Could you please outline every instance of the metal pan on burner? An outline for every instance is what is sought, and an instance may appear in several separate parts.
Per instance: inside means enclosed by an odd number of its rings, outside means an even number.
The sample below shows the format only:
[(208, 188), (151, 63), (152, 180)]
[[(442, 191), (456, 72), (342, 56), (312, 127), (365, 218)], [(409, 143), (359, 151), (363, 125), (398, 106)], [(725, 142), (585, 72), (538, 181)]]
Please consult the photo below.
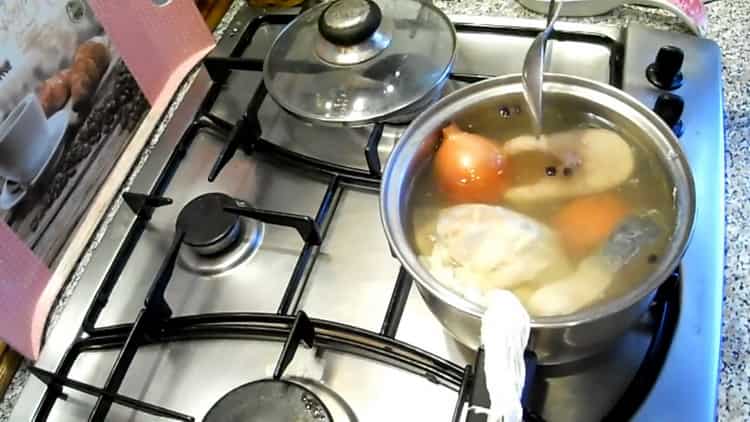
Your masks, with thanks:
[[(676, 268), (687, 246), (696, 212), (695, 189), (692, 175), (685, 155), (670, 127), (655, 113), (631, 96), (614, 87), (578, 77), (546, 73), (544, 84), (545, 101), (560, 100), (561, 111), (570, 110), (597, 116), (611, 123), (615, 129), (635, 134), (661, 163), (669, 176), (677, 211), (676, 222), (669, 244), (646, 277), (623, 294), (567, 315), (540, 317), (532, 317), (532, 332), (528, 348), (536, 353), (540, 364), (555, 364), (576, 361), (603, 350), (635, 323), (648, 308), (657, 289)], [(468, 298), (454, 288), (440, 282), (417, 257), (411, 234), (410, 205), (416, 177), (432, 160), (444, 127), (452, 122), (459, 121), (466, 127), (480, 125), (489, 118), (507, 118), (506, 110), (517, 110), (516, 124), (531, 128), (520, 75), (511, 75), (483, 81), (455, 91), (430, 107), (409, 125), (392, 152), (382, 178), (380, 199), (381, 219), (392, 251), (413, 278), (428, 307), (458, 341), (476, 350), (480, 342), (480, 322), (486, 306)]]

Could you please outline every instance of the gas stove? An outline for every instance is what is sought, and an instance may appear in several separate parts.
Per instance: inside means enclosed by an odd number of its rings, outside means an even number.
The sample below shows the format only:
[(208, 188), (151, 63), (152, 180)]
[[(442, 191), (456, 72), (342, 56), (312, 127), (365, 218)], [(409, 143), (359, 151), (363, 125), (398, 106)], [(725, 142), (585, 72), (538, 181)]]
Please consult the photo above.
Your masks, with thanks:
[[(279, 30), (293, 18), (292, 14), (262, 15), (243, 7), (200, 72), (134, 182), (89, 263), (74, 294), (51, 335), (11, 416), (12, 421), (283, 420), (324, 421), (464, 421), (468, 404), (486, 404), (481, 355), (453, 341), (424, 304), (410, 278), (391, 255), (378, 218), (378, 186), (382, 167), (405, 126), (379, 124), (357, 129), (313, 126), (284, 113), (266, 94), (261, 73), (265, 53)], [(631, 25), (625, 29), (561, 22), (551, 45), (551, 71), (578, 75), (618, 86), (651, 107), (662, 92), (650, 82), (646, 72), (661, 46), (672, 45), (685, 51), (681, 88), (672, 92), (684, 98), (684, 112), (667, 116), (684, 130), (681, 139), (696, 178), (698, 211), (691, 245), (679, 269), (661, 288), (649, 313), (607, 352), (575, 364), (536, 368), (524, 396), (527, 419), (552, 421), (639, 420), (713, 420), (715, 415), (723, 261), (723, 124), (720, 51), (713, 41)], [(460, 45), (447, 91), (493, 76), (519, 72), (525, 52), (543, 22), (453, 16)]]

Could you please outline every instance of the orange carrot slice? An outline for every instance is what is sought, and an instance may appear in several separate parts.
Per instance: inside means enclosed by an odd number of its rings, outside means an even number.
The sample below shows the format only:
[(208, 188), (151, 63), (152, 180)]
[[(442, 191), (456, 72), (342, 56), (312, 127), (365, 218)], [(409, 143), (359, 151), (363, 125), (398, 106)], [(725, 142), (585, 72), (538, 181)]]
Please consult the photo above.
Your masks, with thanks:
[(575, 199), (561, 208), (552, 220), (552, 224), (559, 233), (568, 253), (578, 257), (586, 255), (608, 238), (622, 220), (631, 210), (630, 206), (618, 195), (611, 191)]

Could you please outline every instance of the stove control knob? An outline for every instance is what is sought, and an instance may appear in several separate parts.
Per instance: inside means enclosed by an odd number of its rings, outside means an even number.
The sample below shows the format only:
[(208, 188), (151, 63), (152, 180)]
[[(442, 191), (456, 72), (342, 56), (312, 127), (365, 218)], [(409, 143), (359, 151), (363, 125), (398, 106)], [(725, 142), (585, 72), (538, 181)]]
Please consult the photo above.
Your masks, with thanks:
[(664, 93), (658, 97), (654, 106), (654, 112), (661, 117), (666, 124), (672, 129), (676, 136), (680, 137), (684, 131), (683, 123), (681, 119), (684, 109), (684, 100), (678, 95), (668, 93)]
[(684, 59), (684, 53), (680, 48), (673, 46), (663, 46), (659, 51), (654, 62), (647, 67), (646, 71), (646, 75), (649, 81), (658, 88), (666, 90), (673, 90), (678, 88), (682, 85), (683, 77), (681, 69)]

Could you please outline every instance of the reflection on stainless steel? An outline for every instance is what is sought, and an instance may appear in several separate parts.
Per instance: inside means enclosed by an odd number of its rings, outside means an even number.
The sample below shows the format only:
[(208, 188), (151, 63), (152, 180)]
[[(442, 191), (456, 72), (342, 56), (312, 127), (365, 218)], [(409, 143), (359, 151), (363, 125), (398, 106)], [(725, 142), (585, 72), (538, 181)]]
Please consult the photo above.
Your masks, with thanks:
[(180, 258), (182, 263), (186, 268), (199, 274), (217, 274), (231, 269), (240, 264), (245, 260), (249, 260), (258, 249), (263, 240), (263, 236), (265, 229), (265, 224), (253, 220), (242, 220), (236, 228), (237, 236), (228, 247), (228, 250), (221, 250), (221, 252), (207, 255), (199, 253), (190, 248), (182, 248)]
[[(661, 44), (676, 44), (691, 53), (683, 70), (687, 82), (679, 92), (686, 98), (684, 147), (695, 175), (699, 208), (692, 243), (682, 263), (681, 308), (675, 336), (658, 380), (636, 414), (635, 420), (713, 420), (721, 294), (723, 142), (718, 48), (708, 41), (634, 27), (621, 32), (612, 28), (560, 23), (556, 29), (572, 36), (553, 40), (552, 71), (612, 82), (651, 106), (656, 96), (643, 74)], [(100, 327), (134, 321), (174, 234), (176, 217), (187, 202), (204, 193), (221, 192), (262, 208), (316, 217), (327, 194), (329, 176), (274, 159), (260, 152), (249, 154), (238, 151), (212, 184), (205, 179), (226, 142), (222, 134), (200, 130), (187, 147), (179, 141), (211, 83), (203, 71), (133, 183), (132, 192), (151, 192), (171, 165), (170, 158), (184, 152), (162, 194), (175, 200), (172, 206), (159, 208), (133, 244), (128, 239), (136, 219), (127, 207), (121, 207), (87, 266), (78, 286), (36, 365), (54, 372), (77, 333), (96, 293), (111, 270), (118, 251), (132, 248), (95, 326)], [(206, 275), (185, 264), (183, 255), (165, 293), (175, 317), (228, 312), (276, 312), (285, 300), (290, 314), (302, 308), (313, 318), (334, 318), (343, 324), (379, 331), (400, 266), (389, 251), (378, 216), (376, 185), (355, 187), (341, 182), (330, 199), (323, 239), (311, 271), (294, 295), (285, 295), (304, 246), (294, 229), (268, 224), (255, 252), (232, 268)], [(354, 342), (385, 350), (375, 339), (349, 334), (335, 342), (322, 341), (311, 349), (300, 347), (284, 376), (296, 380), (314, 380), (307, 386), (324, 401), (334, 420), (383, 421), (450, 421), (457, 398), (458, 384), (385, 360), (376, 352), (352, 354)], [(270, 377), (284, 344), (283, 335), (244, 339), (203, 339), (140, 347), (118, 393), (184, 413), (200, 421), (220, 398), (238, 386)], [(651, 342), (654, 323), (648, 316), (607, 352), (571, 367), (539, 367), (529, 405), (550, 421), (598, 421), (619, 402)], [(285, 114), (267, 97), (259, 116), (263, 138), (287, 151), (368, 172), (368, 164), (363, 153), (371, 128), (325, 128), (313, 126)], [(523, 55), (543, 23), (521, 24), (513, 20), (470, 18), (469, 23), (486, 26), (464, 31), (458, 22), (459, 46), (455, 69), (456, 74), (500, 75), (520, 72)], [(409, 343), (445, 360), (455, 372), (474, 360), (474, 353), (455, 342), (431, 313), (415, 288), (410, 289), (395, 337), (399, 345)], [(210, 112), (231, 123), (240, 118), (253, 91), (263, 79), (260, 72), (232, 72)], [(70, 378), (103, 386), (120, 350), (83, 352), (71, 366)], [(96, 399), (66, 388), (67, 400), (54, 400), (48, 420), (65, 422), (87, 420)], [(46, 390), (44, 384), (31, 377), (10, 420), (32, 421)], [(263, 25), (243, 56), (262, 59), (279, 25)], [(404, 127), (386, 125), (376, 153), (384, 164)], [(153, 421), (155, 417), (121, 406), (113, 406), (105, 420)], [(254, 16), (244, 7), (232, 25), (243, 30)], [(227, 55), (241, 37), (224, 37), (216, 51)], [(464, 84), (458, 77), (447, 84), (446, 91)], [(691, 397), (675, 406), (674, 397)]]

